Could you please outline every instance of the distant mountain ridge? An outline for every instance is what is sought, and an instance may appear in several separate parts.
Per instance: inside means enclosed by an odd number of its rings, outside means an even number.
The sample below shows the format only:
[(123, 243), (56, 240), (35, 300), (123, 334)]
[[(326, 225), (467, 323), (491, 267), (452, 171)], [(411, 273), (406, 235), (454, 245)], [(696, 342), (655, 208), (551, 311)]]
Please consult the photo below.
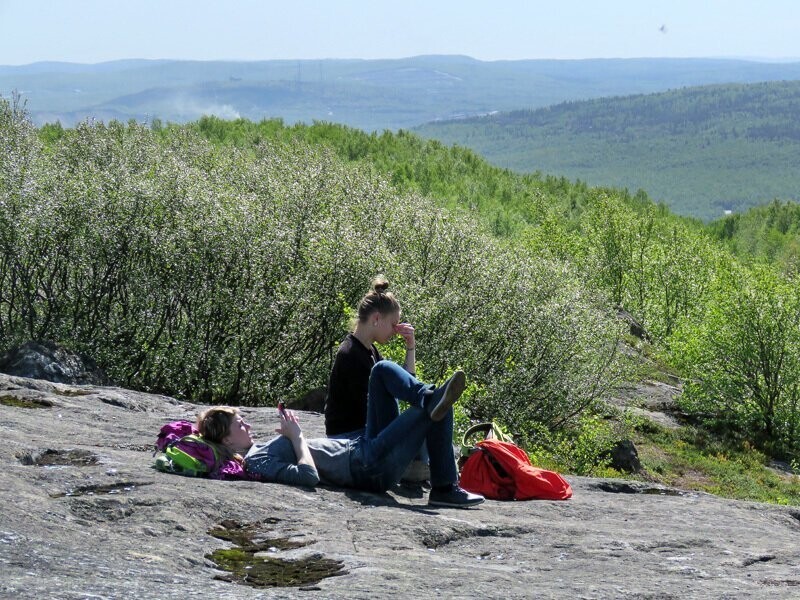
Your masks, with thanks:
[(49, 62), (22, 66), (0, 66), (0, 95), (8, 97), (14, 89), (20, 91), (36, 124), (59, 120), (66, 126), (89, 117), (188, 122), (206, 114), (228, 117), (239, 115), (252, 120), (280, 117), (290, 122), (320, 120), (337, 122), (368, 130), (410, 128), (429, 121), (482, 115), (497, 111), (538, 108), (572, 100), (662, 91), (674, 88), (705, 84), (800, 79), (800, 63), (773, 63), (718, 59), (621, 59), (482, 61), (465, 56), (428, 56), (399, 59), (372, 60), (354, 59), (246, 61), (188, 61), (129, 59), (91, 65)]
[(449, 144), (457, 143), (473, 149), (497, 165), (524, 172), (537, 171), (583, 180), (590, 184), (641, 189), (679, 213), (708, 220), (723, 216), (726, 211), (739, 211), (777, 199), (800, 200), (800, 80), (748, 84), (736, 84), (693, 87), (655, 94), (570, 102), (531, 111), (516, 111), (477, 118), (427, 124), (415, 131)]

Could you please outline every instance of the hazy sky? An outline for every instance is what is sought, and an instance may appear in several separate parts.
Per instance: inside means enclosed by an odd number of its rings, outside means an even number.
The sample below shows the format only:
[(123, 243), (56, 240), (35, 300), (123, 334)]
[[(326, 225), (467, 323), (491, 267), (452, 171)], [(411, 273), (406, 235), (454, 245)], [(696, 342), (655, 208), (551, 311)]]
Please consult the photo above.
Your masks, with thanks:
[(125, 58), (220, 59), (393, 58), (424, 54), (463, 54), (485, 60), (535, 58), (648, 57), (750, 57), (777, 58), (800, 57), (800, 0), (572, 0), (530, 1), (424, 0), (286, 0), (282, 2), (247, 0), (0, 0), (0, 64), (13, 65), (45, 60), (96, 62)]

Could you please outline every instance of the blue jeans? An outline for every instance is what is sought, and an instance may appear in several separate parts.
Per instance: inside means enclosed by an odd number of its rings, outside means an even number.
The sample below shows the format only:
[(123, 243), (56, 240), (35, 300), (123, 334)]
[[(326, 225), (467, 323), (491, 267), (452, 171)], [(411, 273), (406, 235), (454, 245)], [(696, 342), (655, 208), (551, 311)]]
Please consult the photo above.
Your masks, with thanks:
[(362, 437), (365, 433), (365, 428), (361, 428), (356, 430), (337, 434), (330, 435), (326, 435), (327, 438), (336, 439), (345, 439), (354, 440), (357, 438)]
[[(433, 422), (423, 404), (433, 386), (423, 383), (392, 361), (379, 361), (373, 368), (370, 375), (366, 427), (364, 435), (354, 440), (351, 458), (351, 470), (356, 486), (375, 491), (385, 491), (397, 483), (405, 470), (418, 453), (422, 444), (426, 443), (430, 459), (431, 483), (434, 487), (455, 483), (458, 479), (452, 443), (453, 429), (452, 408), (440, 422)], [(411, 405), (409, 409), (399, 415), (398, 400), (404, 400)]]

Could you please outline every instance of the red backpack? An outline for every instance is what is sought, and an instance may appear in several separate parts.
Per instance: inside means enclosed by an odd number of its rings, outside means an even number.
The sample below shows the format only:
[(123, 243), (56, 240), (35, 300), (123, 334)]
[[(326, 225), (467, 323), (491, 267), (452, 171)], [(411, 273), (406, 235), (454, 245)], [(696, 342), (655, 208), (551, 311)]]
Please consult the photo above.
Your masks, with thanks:
[(466, 461), (462, 467), (459, 484), (465, 490), (483, 495), (487, 498), (502, 500), (521, 500), (538, 499), (563, 500), (572, 497), (571, 485), (557, 473), (532, 466), (526, 453), (515, 444), (490, 438), (476, 443), (476, 449)]

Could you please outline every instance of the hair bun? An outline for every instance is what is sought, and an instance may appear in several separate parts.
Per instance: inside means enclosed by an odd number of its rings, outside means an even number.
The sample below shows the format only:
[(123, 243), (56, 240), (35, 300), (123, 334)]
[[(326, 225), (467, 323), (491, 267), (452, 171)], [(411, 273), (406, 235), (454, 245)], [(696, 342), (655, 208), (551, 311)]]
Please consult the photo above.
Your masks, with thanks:
[(373, 279), (372, 286), (373, 291), (378, 294), (382, 294), (386, 292), (389, 286), (389, 282), (382, 276), (380, 275)]
[(369, 292), (362, 298), (358, 305), (357, 311), (358, 317), (357, 322), (365, 323), (370, 316), (376, 311), (383, 315), (400, 312), (400, 306), (393, 293), (388, 291), (389, 283), (387, 279), (382, 275), (377, 275), (372, 281), (371, 288)]

